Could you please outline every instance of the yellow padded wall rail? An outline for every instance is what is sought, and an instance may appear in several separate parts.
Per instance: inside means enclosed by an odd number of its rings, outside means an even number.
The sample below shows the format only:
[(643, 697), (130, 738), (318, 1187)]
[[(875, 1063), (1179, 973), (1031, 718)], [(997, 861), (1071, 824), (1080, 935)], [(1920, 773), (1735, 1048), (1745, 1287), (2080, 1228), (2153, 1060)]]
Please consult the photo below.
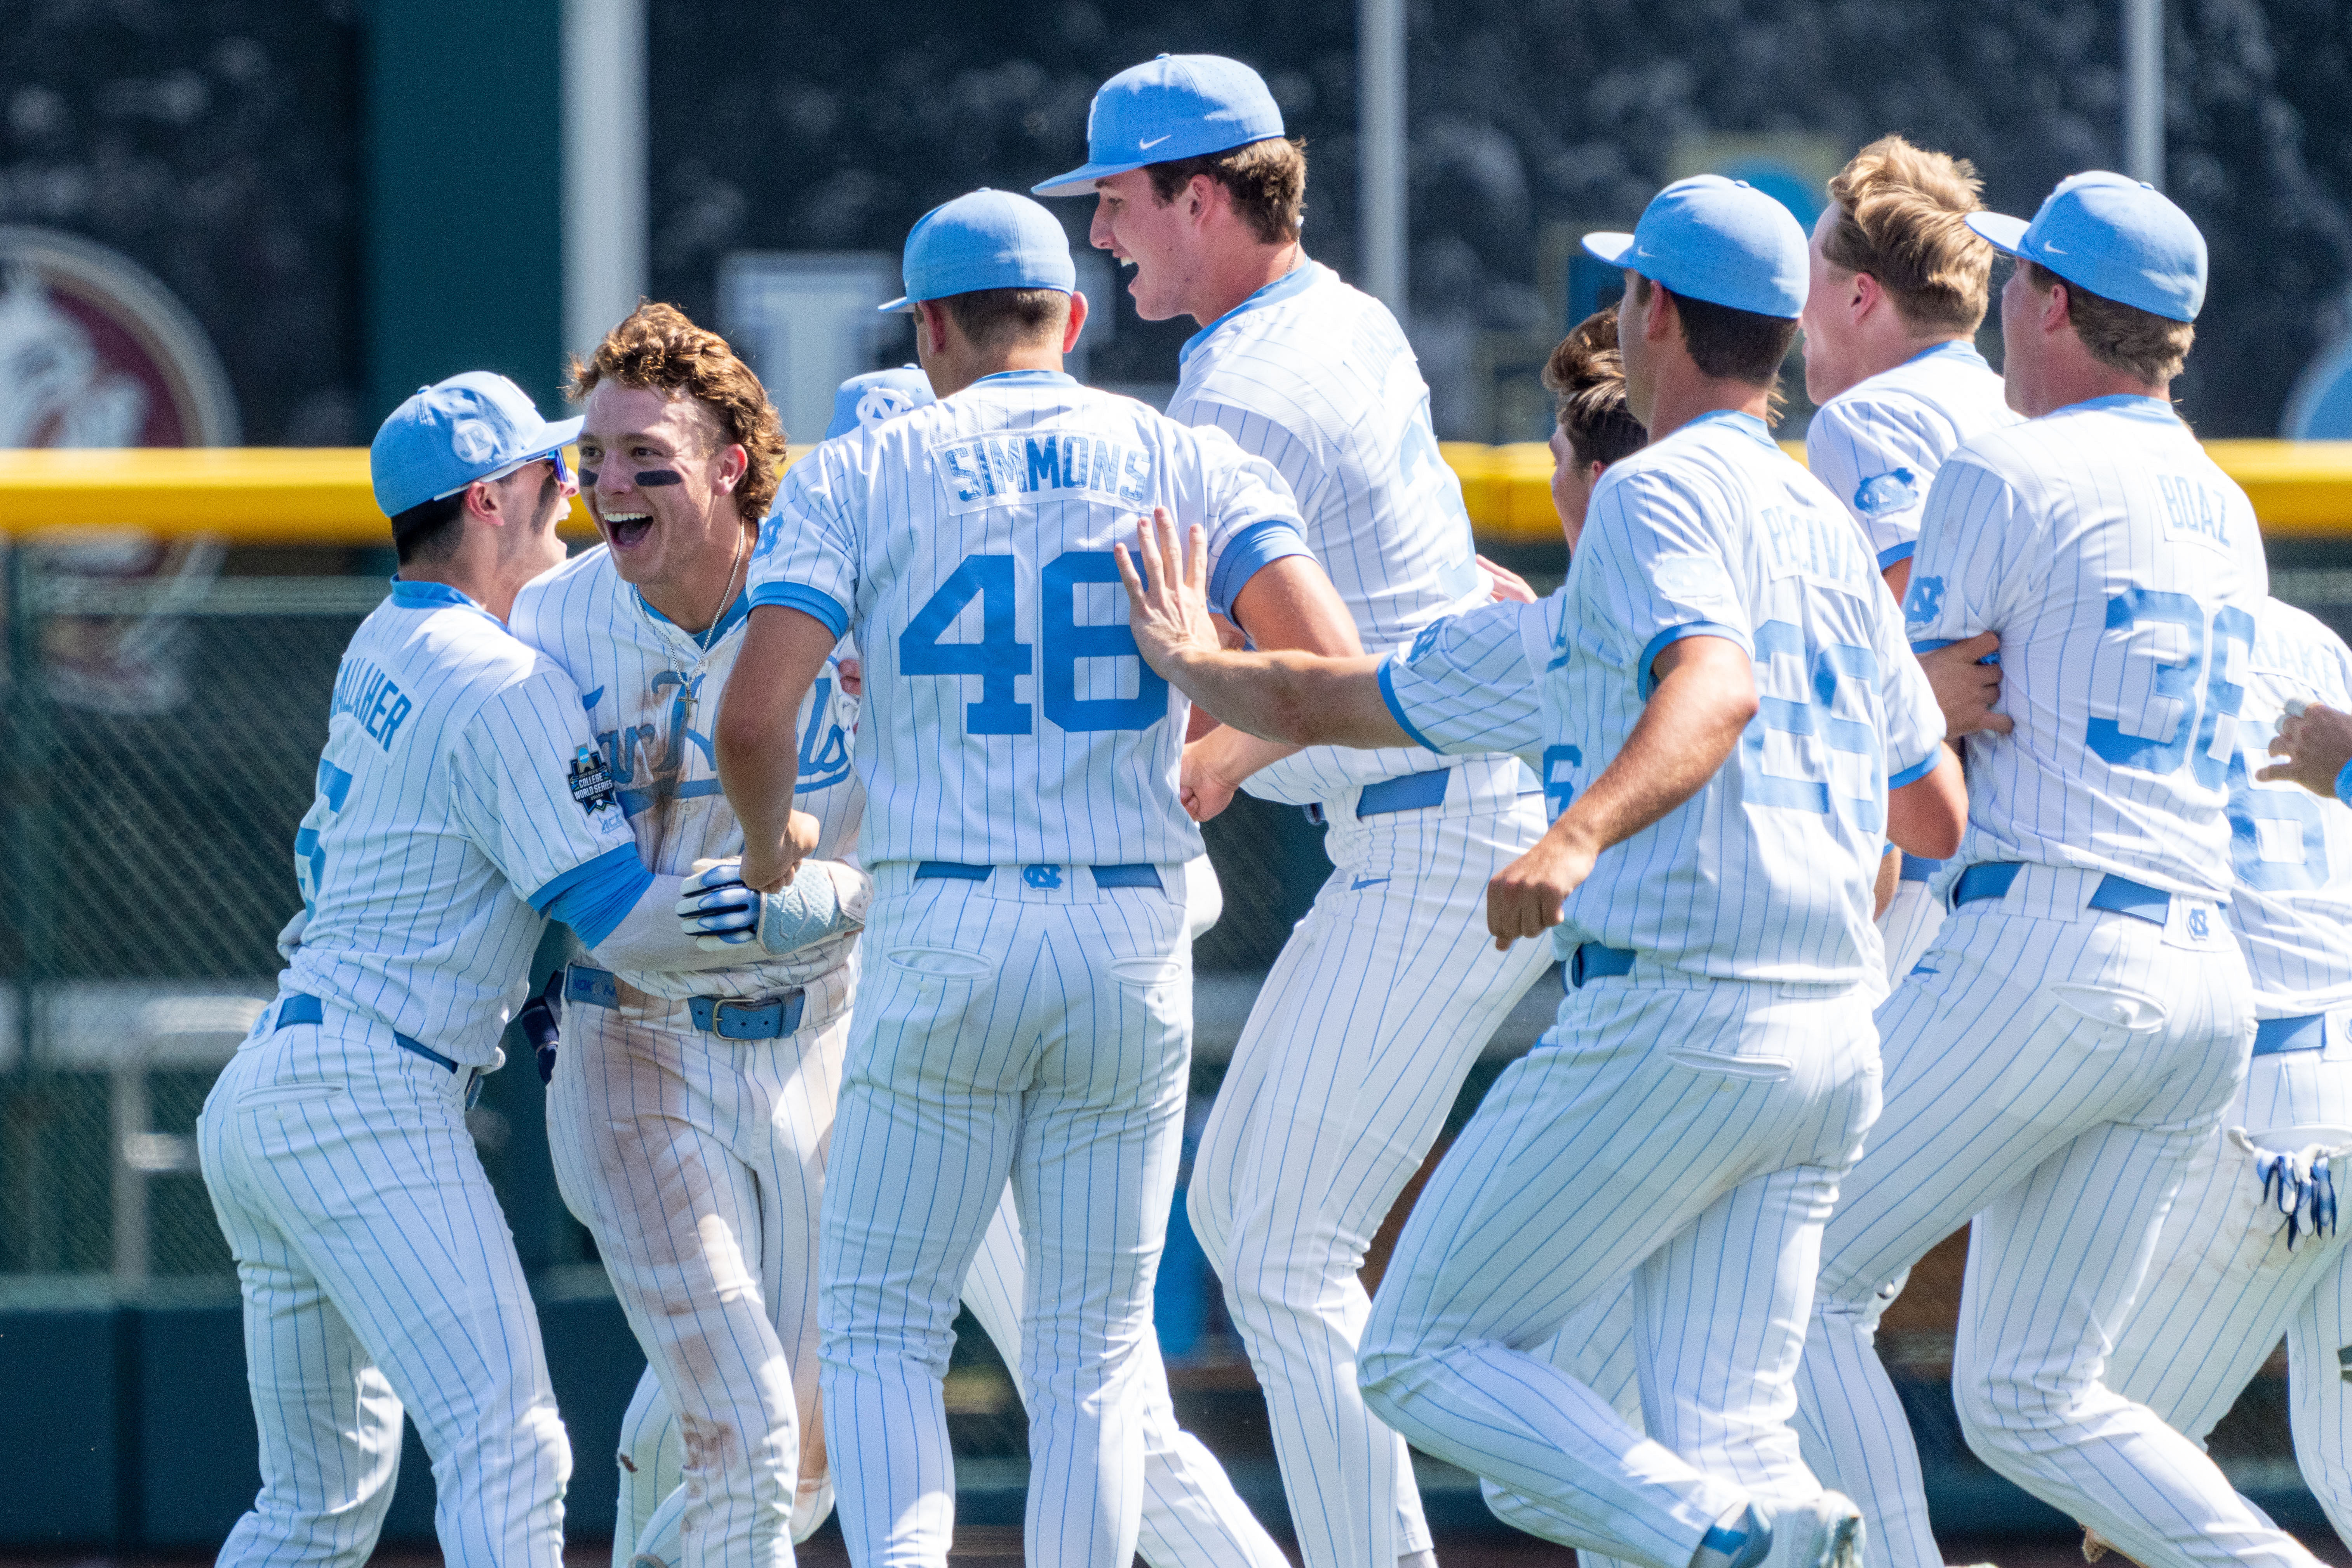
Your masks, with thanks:
[[(163, 535), (203, 534), (253, 544), (389, 544), (389, 526), (373, 504), (363, 448), (138, 448), (110, 450), (0, 450), (0, 532), (26, 536), (52, 531), (136, 529)], [(2245, 489), (2268, 537), (2352, 539), (2352, 442), (2216, 441), (2207, 447), (2216, 462)], [(1551, 458), (1544, 444), (1443, 443), (1442, 452), (1462, 479), (1465, 502), (1480, 539), (1494, 543), (1540, 543), (1559, 537), (1549, 489)], [(576, 503), (567, 532), (588, 531), (585, 510)], [(1783, 444), (1801, 459), (1801, 446)]]

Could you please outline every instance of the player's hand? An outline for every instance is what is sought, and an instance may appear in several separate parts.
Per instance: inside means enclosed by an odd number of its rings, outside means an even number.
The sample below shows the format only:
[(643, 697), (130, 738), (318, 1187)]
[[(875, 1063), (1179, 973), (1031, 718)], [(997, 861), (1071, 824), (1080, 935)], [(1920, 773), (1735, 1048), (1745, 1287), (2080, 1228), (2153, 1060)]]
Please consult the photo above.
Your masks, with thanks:
[(2000, 665), (1979, 662), (1999, 650), (1999, 635), (1989, 631), (1918, 656), (1945, 718), (1948, 740), (1978, 732), (2010, 733), (2014, 727), (2010, 717), (1992, 709), (2000, 696), (2001, 676)]
[(1139, 519), (1136, 550), (1132, 557), (1125, 544), (1114, 545), (1114, 556), (1130, 603), (1130, 628), (1142, 658), (1157, 673), (1166, 679), (1187, 657), (1215, 652), (1222, 644), (1205, 599), (1205, 531), (1196, 524), (1190, 529), (1181, 560), (1177, 528), (1166, 509), (1155, 508), (1148, 519)]
[(1196, 822), (1207, 822), (1222, 813), (1230, 804), (1238, 788), (1238, 782), (1225, 779), (1214, 766), (1209, 748), (1192, 743), (1184, 748), (1180, 771), (1180, 801), (1190, 816)]
[(2352, 757), (2352, 715), (2319, 703), (2291, 703), (2269, 747), (2268, 753), (2284, 760), (2261, 768), (2254, 776), (2261, 782), (2293, 782), (2325, 798), (2335, 798), (2335, 782)]
[(814, 816), (795, 810), (790, 814), (784, 840), (772, 849), (759, 850), (748, 843), (740, 863), (743, 885), (760, 892), (774, 892), (791, 884), (799, 864), (815, 851), (821, 826)]
[(1491, 602), (1537, 603), (1538, 596), (1531, 586), (1517, 574), (1479, 554), (1475, 559), (1476, 565), (1488, 581)]
[(1597, 855), (1571, 832), (1560, 826), (1570, 819), (1564, 817), (1532, 847), (1491, 879), (1487, 888), (1488, 923), (1498, 951), (1505, 951), (1519, 938), (1538, 938), (1561, 921), (1564, 901), (1591, 872)]
[(852, 658), (838, 660), (837, 671), (840, 689), (846, 696), (858, 697), (862, 692), (862, 665), (859, 659)]

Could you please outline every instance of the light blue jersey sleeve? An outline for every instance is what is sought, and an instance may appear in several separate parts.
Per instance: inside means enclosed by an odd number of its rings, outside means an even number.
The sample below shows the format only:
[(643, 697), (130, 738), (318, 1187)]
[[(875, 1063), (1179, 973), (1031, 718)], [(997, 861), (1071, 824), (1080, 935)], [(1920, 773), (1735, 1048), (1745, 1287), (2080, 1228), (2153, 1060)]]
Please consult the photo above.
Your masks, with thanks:
[(1807, 427), (1807, 466), (1856, 520), (1882, 572), (1915, 552), (1924, 504), (1937, 465), (1936, 456), (1926, 449), (1915, 425), (1881, 416), (1874, 405), (1858, 399), (1837, 399), (1819, 409)]
[(1879, 670), (1880, 703), (1885, 721), (1886, 780), (1890, 792), (1932, 774), (1941, 758), (1946, 731), (1945, 717), (1924, 669), (1905, 643), (1900, 617), (1889, 595), (1885, 596), (1885, 613), (1874, 617), (1874, 651)]
[(1604, 475), (1592, 501), (1570, 573), (1586, 604), (1601, 611), (1596, 635), (1614, 662), (1635, 671), (1638, 693), (1645, 700), (1654, 683), (1653, 662), (1666, 647), (1687, 637), (1710, 636), (1732, 640), (1753, 656), (1753, 630), (1728, 543), (1709, 520), (1705, 500), (1687, 477), (1670, 471), (1649, 468)]
[(857, 601), (859, 551), (858, 510), (865, 488), (843, 457), (845, 447), (866, 451), (871, 443), (855, 437), (826, 442), (792, 467), (761, 528), (747, 581), (752, 606), (779, 605), (804, 612), (826, 626), (837, 638), (848, 634)]
[(1266, 460), (1240, 448), (1223, 431), (1212, 428), (1195, 431), (1210, 498), (1210, 516), (1204, 520), (1213, 563), (1207, 595), (1211, 608), (1231, 617), (1234, 602), (1258, 572), (1278, 560), (1296, 555), (1313, 560), (1296, 500), (1287, 484)]
[(1955, 459), (1940, 469), (1927, 503), (1903, 610), (1906, 637), (1916, 651), (1926, 652), (2009, 625), (2010, 597), (2020, 590), (2018, 555), (2028, 522), (2022, 500), (2004, 478), (1979, 463)]
[(1419, 633), (1408, 649), (1381, 664), (1378, 679), (1384, 701), (1400, 726), (1421, 745), (1440, 754), (1474, 754), (1507, 752), (1538, 759), (1545, 748), (1538, 679), (1542, 668), (1530, 650), (1549, 647), (1547, 601), (1534, 605), (1498, 602), (1434, 622)]
[(574, 796), (571, 766), (583, 749), (594, 748), (575, 687), (560, 670), (549, 665), (490, 697), (464, 727), (451, 759), (450, 797), (453, 814), (468, 837), (534, 910), (567, 920), (590, 946), (603, 939), (650, 881), (625, 817), (608, 791), (584, 799)]

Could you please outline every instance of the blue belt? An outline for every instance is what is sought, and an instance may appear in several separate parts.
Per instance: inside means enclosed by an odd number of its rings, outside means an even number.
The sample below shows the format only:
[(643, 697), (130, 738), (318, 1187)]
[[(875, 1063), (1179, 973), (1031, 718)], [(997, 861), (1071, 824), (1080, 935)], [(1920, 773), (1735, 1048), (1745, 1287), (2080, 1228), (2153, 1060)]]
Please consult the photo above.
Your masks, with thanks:
[(1564, 971), (1569, 986), (1580, 988), (1594, 979), (1623, 976), (1631, 972), (1637, 955), (1633, 950), (1619, 949), (1594, 942), (1579, 944)]
[[(1097, 888), (1145, 888), (1163, 890), (1164, 885), (1156, 867), (1150, 863), (1098, 865), (1087, 868)], [(992, 865), (929, 860), (918, 863), (915, 879), (986, 880), (997, 868)], [(1033, 888), (1052, 889), (1061, 887), (1061, 866), (1040, 863), (1022, 868), (1024, 880)]]
[(1359, 818), (1435, 806), (1444, 800), (1453, 768), (1405, 774), (1363, 786), (1355, 811)]
[[(804, 1012), (805, 991), (797, 989), (774, 996), (744, 1000), (694, 996), (687, 999), (691, 1018), (697, 1029), (737, 1041), (777, 1039), (788, 1037), (798, 1030)], [(565, 994), (568, 999), (610, 1010), (619, 1007), (618, 984), (612, 973), (575, 963), (567, 969)]]
[(2252, 1055), (2257, 1057), (2284, 1053), (2321, 1049), (2326, 1044), (2326, 1015), (2311, 1015), (2299, 1016), (2258, 1020)]
[[(1434, 806), (1444, 802), (1454, 770), (1450, 768), (1404, 774), (1364, 785), (1360, 792), (1356, 811), (1358, 819)], [(1311, 804), (1302, 808), (1309, 822), (1321, 826), (1327, 821), (1319, 804)]]
[[(2168, 923), (2171, 894), (2115, 874), (2105, 875), (2084, 907), (2121, 914), (2159, 925)], [(1973, 865), (1963, 871), (1954, 886), (1952, 899), (1954, 908), (1981, 900), (2004, 898), (2024, 864), (2016, 862), (1988, 862)]]
[(1906, 852), (1902, 852), (1899, 881), (1926, 883), (1947, 862), (1913, 856)]
[[(280, 1002), (271, 1033), (301, 1024), (320, 1025), (324, 1023), (323, 1003), (312, 994), (289, 992)], [(455, 1075), (461, 1070), (460, 1064), (413, 1037), (394, 1030), (394, 1042), (402, 1049), (434, 1063)], [(467, 1093), (466, 1109), (472, 1110), (478, 1100), (486, 1074), (478, 1068)]]

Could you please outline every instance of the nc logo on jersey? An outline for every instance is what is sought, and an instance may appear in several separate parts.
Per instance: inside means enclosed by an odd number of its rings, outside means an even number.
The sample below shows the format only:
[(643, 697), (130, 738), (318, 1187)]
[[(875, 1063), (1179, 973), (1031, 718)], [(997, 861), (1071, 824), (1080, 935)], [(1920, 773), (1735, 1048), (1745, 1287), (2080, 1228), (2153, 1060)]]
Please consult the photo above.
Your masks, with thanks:
[(1916, 623), (1931, 623), (1939, 616), (1946, 594), (1946, 584), (1941, 576), (1925, 576), (1913, 579), (1904, 607), (1906, 621)]
[(2196, 940), (2204, 941), (2210, 936), (2208, 911), (2201, 908), (2193, 908), (2188, 911), (2187, 927), (2189, 935)]
[(1874, 476), (1862, 481), (1853, 497), (1854, 509), (1868, 516), (1878, 517), (1906, 510), (1916, 504), (1920, 499), (1917, 477), (1906, 468), (1897, 468), (1892, 471)]
[(1548, 747), (1542, 757), (1542, 782), (1549, 819), (1556, 820), (1571, 804), (1575, 787), (1570, 771), (1582, 766), (1581, 750), (1574, 745), (1563, 744)]
[(912, 395), (903, 389), (883, 385), (867, 387), (860, 395), (854, 413), (862, 429), (870, 430), (903, 414), (912, 411), (918, 405)]
[(1059, 889), (1063, 884), (1057, 865), (1032, 865), (1024, 868), (1023, 875), (1024, 882), (1031, 888), (1043, 890)]
[(1415, 664), (1433, 648), (1452, 617), (1447, 616), (1431, 623), (1416, 635), (1406, 655), (1405, 661), (1408, 665)]

